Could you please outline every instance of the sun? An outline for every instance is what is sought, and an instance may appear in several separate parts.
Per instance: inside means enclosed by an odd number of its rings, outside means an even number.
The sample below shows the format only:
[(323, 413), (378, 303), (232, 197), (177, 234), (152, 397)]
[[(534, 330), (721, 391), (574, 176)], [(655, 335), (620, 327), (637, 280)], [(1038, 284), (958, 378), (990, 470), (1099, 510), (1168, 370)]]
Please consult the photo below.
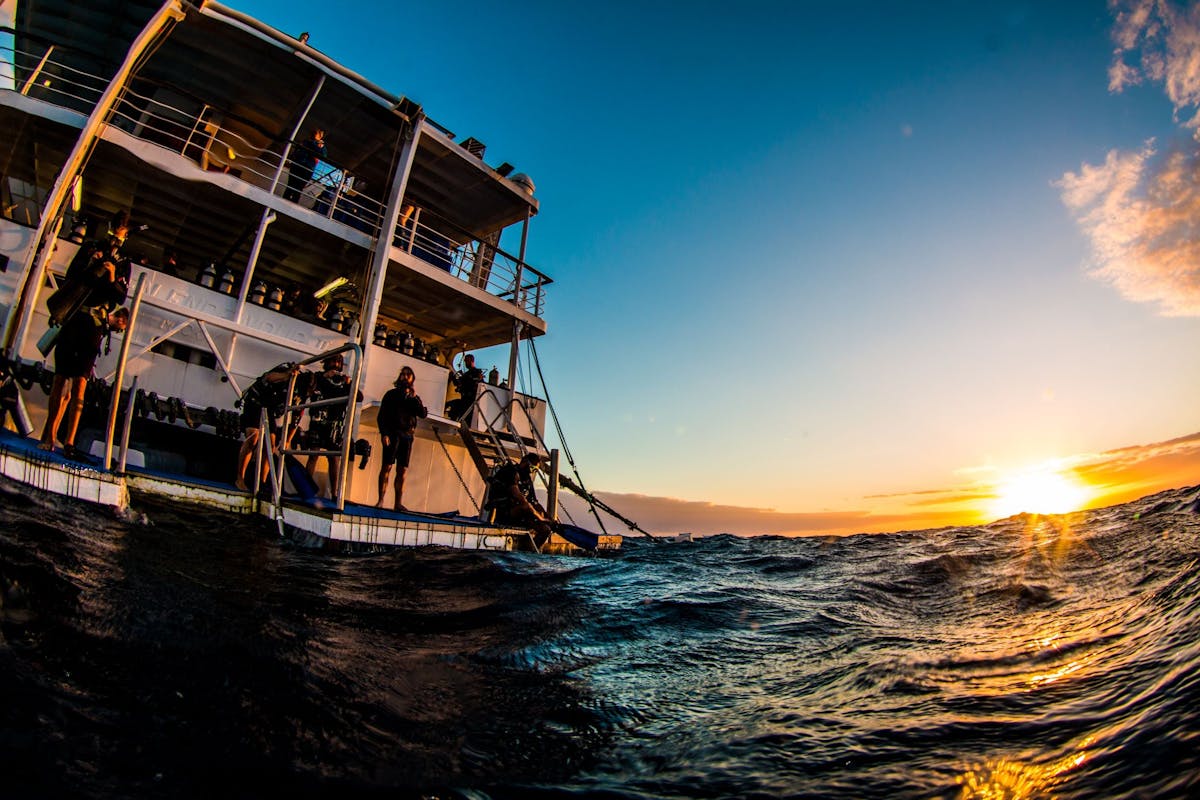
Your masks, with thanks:
[(1080, 509), (1093, 496), (1093, 492), (1071, 475), (1054, 469), (1036, 468), (1016, 474), (996, 487), (996, 497), (992, 507), (993, 514), (999, 519), (1020, 513), (1043, 514), (1062, 514)]

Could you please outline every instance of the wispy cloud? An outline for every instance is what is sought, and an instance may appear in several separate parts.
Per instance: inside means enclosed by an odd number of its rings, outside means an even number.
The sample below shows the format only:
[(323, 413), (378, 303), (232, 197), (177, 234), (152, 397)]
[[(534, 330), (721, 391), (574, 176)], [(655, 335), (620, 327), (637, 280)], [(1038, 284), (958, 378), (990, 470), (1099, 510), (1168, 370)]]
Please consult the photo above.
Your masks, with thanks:
[(1167, 0), (1110, 0), (1110, 7), (1116, 15), (1112, 36), (1115, 46), (1109, 73), (1109, 88), (1116, 92), (1145, 81), (1162, 82), (1178, 116), (1191, 114), (1182, 124), (1200, 134), (1200, 116), (1196, 113), (1200, 104), (1200, 6), (1193, 4), (1181, 6)]
[(1074, 469), (1081, 479), (1104, 492), (1103, 499), (1108, 504), (1125, 502), (1155, 491), (1196, 483), (1200, 474), (1200, 433), (1196, 433), (1164, 442), (1127, 447), (1107, 452), (1088, 459)]
[(1200, 4), (1183, 8), (1165, 0), (1138, 0), (1111, 4), (1116, 16), (1113, 32), (1115, 46), (1108, 84), (1114, 92), (1148, 81), (1162, 84), (1175, 109), (1176, 119), (1194, 134), (1188, 145), (1160, 155), (1152, 140), (1137, 152), (1110, 151), (1102, 165), (1084, 164), (1078, 172), (1066, 173), (1057, 183), (1064, 202), (1091, 239), (1096, 262), (1092, 275), (1111, 284), (1132, 301), (1158, 303), (1166, 316), (1200, 315), (1200, 154), (1196, 148), (1200, 127)]
[(1136, 153), (1111, 151), (1101, 166), (1084, 165), (1078, 173), (1067, 173), (1059, 182), (1063, 199), (1091, 240), (1097, 263), (1092, 275), (1113, 285), (1129, 299), (1139, 302), (1157, 302), (1166, 316), (1200, 315), (1200, 153), (1175, 152), (1158, 159), (1152, 141)]

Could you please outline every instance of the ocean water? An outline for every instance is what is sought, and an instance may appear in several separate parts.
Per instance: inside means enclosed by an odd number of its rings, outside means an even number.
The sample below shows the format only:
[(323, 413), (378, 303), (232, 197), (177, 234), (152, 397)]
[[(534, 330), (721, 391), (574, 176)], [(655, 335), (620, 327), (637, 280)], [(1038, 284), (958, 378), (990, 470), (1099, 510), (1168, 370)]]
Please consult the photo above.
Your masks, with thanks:
[(676, 546), (632, 540), (618, 557), (583, 559), (464, 553), (432, 548), (338, 557), (290, 546), (259, 521), (143, 503), (127, 519), (5, 485), (0, 494), (0, 795), (7, 797), (223, 797), (988, 798), (1182, 798), (1200, 796), (1200, 517), (1189, 509), (1196, 490), (1168, 492), (1127, 505), (1063, 517), (1018, 517), (986, 526), (832, 539), (719, 536)]

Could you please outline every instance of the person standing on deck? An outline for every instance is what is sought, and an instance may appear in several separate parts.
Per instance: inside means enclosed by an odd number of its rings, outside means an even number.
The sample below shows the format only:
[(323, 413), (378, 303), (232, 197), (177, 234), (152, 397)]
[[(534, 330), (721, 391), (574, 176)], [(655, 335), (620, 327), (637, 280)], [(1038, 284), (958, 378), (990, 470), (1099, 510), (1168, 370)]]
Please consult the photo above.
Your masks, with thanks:
[(313, 177), (318, 161), (327, 158), (327, 149), (325, 143), (325, 129), (317, 127), (313, 130), (311, 138), (300, 143), (293, 151), (288, 175), (287, 186), (283, 194), (283, 199), (298, 203), (302, 193)]
[(471, 354), (466, 354), (464, 358), (464, 368), (453, 375), (453, 382), (460, 396), (447, 404), (447, 414), (456, 421), (460, 420), (473, 406), (477, 398), (479, 385), (484, 381), (484, 372), (475, 366), (475, 357)]
[(47, 416), (38, 448), (47, 451), (52, 451), (55, 436), (66, 413), (66, 434), (59, 438), (67, 458), (77, 458), (79, 454), (75, 446), (75, 440), (84, 406), (86, 388), (102, 343), (112, 331), (121, 332), (127, 328), (130, 316), (128, 309), (122, 307), (110, 312), (98, 306), (74, 313), (65, 323), (55, 343), (55, 372), (48, 403)]
[(410, 367), (404, 366), (392, 388), (382, 398), (377, 420), (382, 440), (382, 464), (378, 478), (379, 499), (377, 506), (382, 507), (386, 496), (388, 480), (394, 463), (396, 467), (394, 507), (396, 511), (406, 511), (402, 499), (406, 471), (410, 461), (414, 435), (418, 419), (426, 417), (428, 413), (426, 407), (414, 390), (415, 374)]

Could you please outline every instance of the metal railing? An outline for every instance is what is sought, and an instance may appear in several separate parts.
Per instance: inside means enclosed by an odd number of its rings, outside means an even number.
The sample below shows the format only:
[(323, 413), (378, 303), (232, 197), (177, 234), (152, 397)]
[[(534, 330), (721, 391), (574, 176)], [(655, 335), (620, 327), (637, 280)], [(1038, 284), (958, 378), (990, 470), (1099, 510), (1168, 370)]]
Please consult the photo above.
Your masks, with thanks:
[[(494, 447), (502, 452), (507, 450), (500, 439), (502, 435), (511, 438), (516, 445), (518, 453), (523, 456), (528, 452), (523, 436), (517, 432), (513, 416), (508, 409), (512, 406), (519, 406), (527, 424), (532, 438), (544, 452), (549, 452), (549, 447), (536, 421), (527, 407), (525, 401), (518, 397), (518, 393), (508, 389), (513, 403), (502, 402), (500, 397), (488, 385), (480, 385), (478, 394), (469, 409), (471, 413), (466, 419), (478, 422), (478, 427), (472, 427), (474, 431), (487, 434)], [(482, 404), (484, 396), (490, 396), (497, 410), (489, 418)], [(546, 402), (538, 398), (529, 397), (536, 402)]]
[[(277, 507), (282, 493), (282, 478), (285, 473), (284, 462), (287, 457), (299, 455), (337, 457), (341, 459), (336, 487), (331, 485), (330, 491), (337, 510), (344, 510), (346, 485), (353, 434), (351, 427), (355, 424), (354, 408), (357, 403), (361, 378), (362, 351), (358, 344), (348, 343), (298, 362), (298, 368), (321, 363), (330, 357), (350, 352), (355, 356), (346, 398), (339, 397), (311, 400), (296, 397), (295, 390), (298, 373), (291, 375), (286, 396), (284, 419), (280, 441), (273, 454), (278, 458), (274, 466), (273, 494)], [(291, 442), (293, 414), (309, 409), (337, 407), (342, 405), (344, 425), (339, 448), (335, 450), (310, 447), (292, 447)]]
[[(279, 196), (285, 191), (295, 160), (252, 141), (223, 124), (224, 112), (194, 97), (186, 109), (146, 92), (151, 84), (135, 81), (121, 93), (108, 124), (135, 138), (175, 152), (209, 172), (225, 174)], [(546, 287), (553, 281), (546, 275), (498, 247), (498, 241), (483, 241), (445, 220), (436, 219), (437, 226), (422, 221), (421, 216), (434, 217), (433, 213), (419, 208), (398, 223), (391, 240), (393, 246), (469, 284), (508, 301), (538, 318), (544, 313)], [(103, 77), (87, 73), (57, 59), (54, 44), (37, 53), (0, 44), (0, 91), (12, 91), (83, 114), (89, 114), (108, 84)], [(355, 176), (332, 161), (320, 160), (298, 203), (315, 213), (376, 238), (380, 236), (385, 204), (363, 192)], [(453, 239), (444, 230), (453, 230)]]

